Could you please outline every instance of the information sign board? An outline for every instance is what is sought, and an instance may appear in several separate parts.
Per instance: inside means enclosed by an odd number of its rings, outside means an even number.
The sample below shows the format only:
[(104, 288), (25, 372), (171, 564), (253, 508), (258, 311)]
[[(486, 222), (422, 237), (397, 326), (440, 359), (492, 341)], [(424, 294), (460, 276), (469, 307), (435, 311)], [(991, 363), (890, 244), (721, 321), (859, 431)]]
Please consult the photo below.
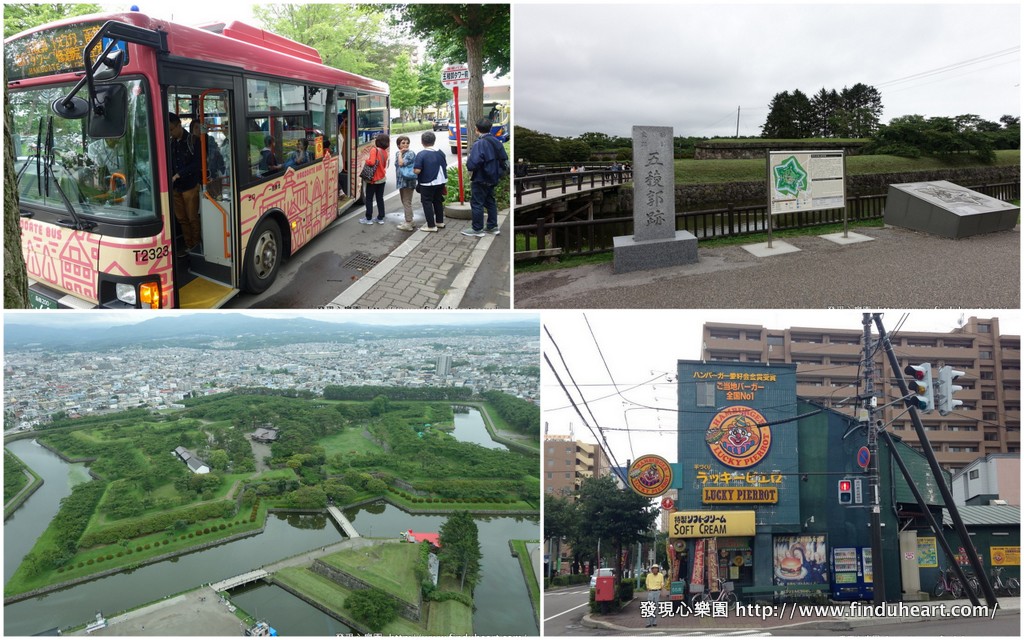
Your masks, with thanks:
[(841, 208), (845, 206), (844, 150), (832, 151), (768, 151), (768, 187), (770, 198), (770, 211), (772, 215), (799, 211)]

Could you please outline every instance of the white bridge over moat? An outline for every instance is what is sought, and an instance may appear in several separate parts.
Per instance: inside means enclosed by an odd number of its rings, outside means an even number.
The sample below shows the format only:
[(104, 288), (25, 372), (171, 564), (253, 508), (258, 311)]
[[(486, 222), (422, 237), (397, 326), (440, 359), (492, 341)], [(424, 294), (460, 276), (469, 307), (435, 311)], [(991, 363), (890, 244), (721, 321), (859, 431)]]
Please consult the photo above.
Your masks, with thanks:
[[(327, 547), (323, 547), (270, 565), (211, 584), (211, 588), (216, 592), (228, 591), (241, 586), (267, 578), (270, 574), (282, 567), (294, 565), (307, 561), (312, 561), (313, 556), (326, 551)], [(352, 546), (352, 542), (361, 539), (360, 534), (339, 508), (332, 505), (327, 508), (329, 514), (343, 531), (348, 539), (330, 546), (335, 547), (345, 547)]]
[(215, 592), (227, 591), (246, 584), (266, 578), (269, 574), (266, 570), (262, 569), (251, 571), (210, 585)]

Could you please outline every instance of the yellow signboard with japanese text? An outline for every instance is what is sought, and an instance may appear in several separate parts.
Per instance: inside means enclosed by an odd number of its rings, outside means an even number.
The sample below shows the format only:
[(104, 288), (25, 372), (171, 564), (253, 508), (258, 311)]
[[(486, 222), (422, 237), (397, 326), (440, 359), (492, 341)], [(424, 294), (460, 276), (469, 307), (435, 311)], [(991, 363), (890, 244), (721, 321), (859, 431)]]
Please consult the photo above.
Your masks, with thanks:
[(992, 546), (990, 549), (991, 562), (992, 566), (1020, 566), (1020, 546)]
[(669, 538), (699, 538), (741, 536), (752, 536), (755, 532), (755, 511), (682, 511), (671, 514), (669, 533)]
[(778, 488), (774, 487), (710, 487), (704, 486), (702, 490), (702, 503), (707, 504), (774, 504), (778, 503)]

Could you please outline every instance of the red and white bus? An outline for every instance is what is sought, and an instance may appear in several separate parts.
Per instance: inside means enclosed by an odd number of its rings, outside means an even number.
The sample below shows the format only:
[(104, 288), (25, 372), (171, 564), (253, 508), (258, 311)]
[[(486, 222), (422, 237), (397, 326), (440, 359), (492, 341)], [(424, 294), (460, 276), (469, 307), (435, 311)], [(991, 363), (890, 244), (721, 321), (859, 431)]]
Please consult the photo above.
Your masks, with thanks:
[[(238, 22), (189, 27), (133, 13), (80, 16), (23, 32), (5, 41), (4, 55), (16, 161), (6, 175), (18, 180), (23, 248), (33, 307), (218, 308), (241, 290), (258, 294), (272, 285), (282, 262), (329, 226), (357, 195), (358, 170), (376, 134), (388, 131), (389, 96), (387, 84), (325, 66), (313, 48)], [(201, 244), (188, 253), (172, 208), (168, 113), (177, 113), (188, 131), (197, 126), (205, 135), (197, 136), (204, 167), (200, 196)], [(308, 144), (309, 160), (296, 165), (290, 152)], [(270, 171), (261, 158), (272, 149), (281, 168)]]

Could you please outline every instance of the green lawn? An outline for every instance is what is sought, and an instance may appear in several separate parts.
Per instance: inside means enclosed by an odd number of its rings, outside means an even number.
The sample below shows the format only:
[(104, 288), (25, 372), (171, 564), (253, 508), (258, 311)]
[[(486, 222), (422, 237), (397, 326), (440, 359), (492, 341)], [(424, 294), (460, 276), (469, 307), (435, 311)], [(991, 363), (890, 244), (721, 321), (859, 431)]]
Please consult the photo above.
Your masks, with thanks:
[[(256, 530), (262, 527), (267, 515), (266, 506), (261, 506), (254, 522), (249, 522), (249, 511), (245, 509), (232, 518), (217, 518), (190, 525), (184, 529), (173, 533), (163, 531), (131, 539), (126, 546), (117, 544), (101, 545), (81, 550), (64, 565), (65, 571), (49, 570), (34, 576), (27, 576), (22, 564), (4, 587), (6, 596), (116, 568), (129, 568), (145, 560), (168, 553), (185, 551), (197, 545), (220, 539), (243, 532)], [(32, 551), (53, 547), (54, 534), (52, 523), (36, 543)], [(211, 529), (209, 533), (195, 534), (207, 528)], [(221, 524), (225, 525), (224, 531), (219, 528)]]
[(537, 541), (511, 540), (511, 545), (517, 556), (532, 600), (536, 611), (540, 612), (540, 591), (538, 579), (528, 550), (527, 543)]
[[(331, 610), (336, 611), (349, 618), (354, 619), (345, 607), (345, 601), (352, 591), (341, 586), (336, 583), (305, 568), (293, 567), (284, 569), (274, 574), (274, 580), (300, 592), (308, 598)], [(415, 623), (399, 616), (392, 622), (385, 626), (381, 632), (382, 635), (434, 635)]]
[(336, 454), (348, 454), (353, 452), (357, 454), (378, 453), (382, 451), (379, 446), (365, 438), (362, 434), (362, 428), (346, 428), (342, 432), (317, 441), (319, 445), (323, 447), (328, 458)]
[[(675, 161), (675, 179), (677, 185), (734, 182), (766, 181), (765, 159), (741, 160), (703, 160), (685, 159)], [(847, 156), (847, 175), (851, 176), (882, 173), (911, 172), (953, 168), (963, 166), (982, 166), (975, 163), (966, 163), (962, 165), (953, 165), (931, 158), (919, 158), (915, 159), (886, 155)], [(996, 152), (996, 166), (1012, 166), (1020, 164), (1020, 150), (1005, 150)]]
[(346, 550), (320, 558), (326, 564), (358, 577), (373, 586), (388, 592), (407, 602), (413, 603), (417, 602), (420, 590), (418, 582), (414, 574), (414, 569), (419, 557), (419, 545), (404, 543), (384, 543), (365, 549)]

